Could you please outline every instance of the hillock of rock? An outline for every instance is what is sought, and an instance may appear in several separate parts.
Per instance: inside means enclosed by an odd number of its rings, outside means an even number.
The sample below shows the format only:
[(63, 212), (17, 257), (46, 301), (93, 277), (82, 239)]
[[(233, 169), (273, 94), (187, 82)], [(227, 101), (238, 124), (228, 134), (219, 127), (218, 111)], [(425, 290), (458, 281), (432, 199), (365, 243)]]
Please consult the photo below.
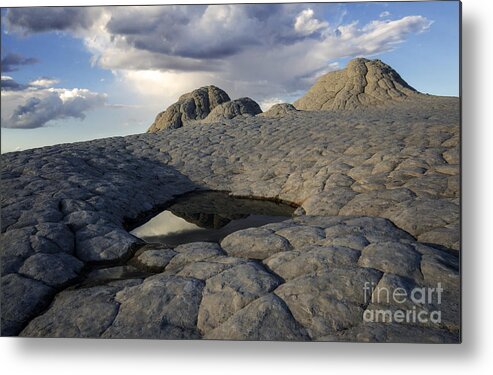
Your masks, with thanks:
[(178, 101), (170, 106), (164, 111), (158, 114), (154, 122), (147, 131), (153, 133), (165, 129), (174, 129), (182, 127), (186, 123), (197, 120), (201, 120), (207, 117), (214, 108), (223, 103), (230, 101), (230, 98), (226, 92), (219, 88), (211, 85), (200, 88), (181, 96)]
[(209, 115), (205, 118), (203, 122), (206, 123), (218, 122), (218, 121), (231, 119), (238, 116), (243, 116), (250, 117), (262, 113), (260, 106), (253, 100), (247, 97), (242, 98), (238, 99), (232, 101), (226, 102), (214, 108)]
[(358, 58), (349, 62), (345, 69), (327, 73), (321, 77), (316, 82), (303, 97), (294, 102), (294, 106), (300, 110), (350, 110), (367, 107), (386, 106), (425, 95), (418, 92), (403, 80), (399, 74), (388, 65), (379, 60), (370, 60), (362, 58)]
[(274, 105), (268, 110), (266, 112), (262, 113), (262, 116), (275, 118), (278, 117), (282, 117), (289, 113), (295, 112), (298, 111), (292, 104), (286, 103), (280, 103)]
[(206, 123), (211, 123), (231, 119), (238, 116), (244, 116), (249, 117), (262, 113), (260, 106), (253, 100), (247, 97), (231, 100), (228, 94), (220, 88), (211, 85), (203, 87), (181, 96), (178, 101), (170, 106), (164, 111), (158, 114), (154, 122), (147, 131), (153, 133), (166, 129), (174, 129), (182, 127), (186, 125), (199, 122)]

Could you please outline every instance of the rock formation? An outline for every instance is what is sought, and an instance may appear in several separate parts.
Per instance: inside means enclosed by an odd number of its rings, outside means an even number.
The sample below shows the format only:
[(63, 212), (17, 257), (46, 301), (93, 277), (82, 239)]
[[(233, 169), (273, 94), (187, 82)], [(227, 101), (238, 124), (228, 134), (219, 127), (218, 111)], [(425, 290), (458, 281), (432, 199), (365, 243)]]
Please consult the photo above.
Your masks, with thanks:
[(404, 81), (397, 72), (380, 60), (370, 60), (362, 58), (358, 58), (349, 62), (345, 69), (328, 73), (321, 77), (317, 81), (302, 98), (295, 101), (294, 106), (301, 110), (350, 110), (364, 107), (387, 106), (396, 102), (422, 95)]
[[(1, 237), (1, 301), (2, 335), (73, 337), (164, 338), (169, 339), (192, 338), (268, 340), (287, 340), (460, 342), (460, 99), (419, 95), (382, 63), (358, 60), (334, 76), (345, 99), (321, 84), (298, 103), (311, 103), (306, 109), (356, 108), (372, 102), (380, 104), (353, 111), (295, 111), (279, 118), (237, 116), (233, 126), (227, 126), (228, 120), (203, 126), (184, 126), (174, 131), (109, 138), (2, 154)], [(146, 243), (130, 234), (127, 222), (139, 222), (180, 195), (200, 189), (226, 191), (234, 195), (281, 199), (301, 206), (294, 219), (235, 232), (218, 243), (190, 243), (170, 248)], [(377, 305), (364, 297), (367, 281), (391, 290), (443, 286), (442, 305), (389, 302)], [(404, 308), (429, 311), (438, 308), (442, 311), (441, 323), (369, 322), (363, 318), (365, 311), (380, 309), (393, 311)], [(194, 109), (189, 111), (184, 99), (176, 111), (181, 125), (183, 113), (196, 113), (186, 118), (205, 118), (207, 111), (192, 98)], [(317, 89), (328, 99), (316, 102)], [(363, 81), (348, 72), (359, 71)]]
[(231, 101), (227, 93), (215, 86), (206, 86), (181, 96), (177, 102), (173, 104), (164, 111), (158, 114), (154, 122), (147, 131), (150, 133), (154, 133), (164, 129), (174, 129), (179, 128), (185, 125), (199, 122), (204, 123), (211, 123), (231, 119), (238, 116), (254, 116), (262, 112), (259, 105), (254, 101), (247, 97), (242, 98)]
[(272, 106), (270, 109), (260, 115), (267, 117), (274, 117), (272, 118), (282, 117), (289, 113), (291, 113), (298, 110), (291, 104), (287, 103), (280, 103)]
[(246, 117), (254, 116), (261, 113), (262, 111), (259, 105), (254, 101), (247, 97), (242, 98), (238, 99), (232, 101), (226, 102), (214, 108), (211, 112), (202, 122), (205, 123), (211, 123), (234, 118), (238, 116), (248, 116)]
[(207, 117), (214, 108), (222, 103), (230, 101), (228, 94), (219, 88), (211, 85), (211, 86), (202, 87), (189, 93), (182, 95), (177, 102), (173, 104), (164, 111), (158, 114), (154, 122), (148, 130), (148, 132), (152, 133), (169, 128), (173, 129), (181, 127), (188, 122), (196, 120), (201, 120)]

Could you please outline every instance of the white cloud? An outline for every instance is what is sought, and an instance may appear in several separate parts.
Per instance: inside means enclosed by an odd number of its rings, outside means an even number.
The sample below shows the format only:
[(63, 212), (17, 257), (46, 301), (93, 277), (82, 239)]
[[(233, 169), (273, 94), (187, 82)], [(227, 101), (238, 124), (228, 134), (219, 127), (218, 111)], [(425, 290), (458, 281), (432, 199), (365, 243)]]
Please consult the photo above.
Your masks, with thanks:
[(295, 20), (294, 27), (297, 32), (303, 35), (308, 35), (325, 30), (327, 30), (329, 26), (328, 22), (322, 21), (316, 19), (314, 11), (310, 8), (301, 11)]
[(59, 81), (55, 79), (46, 78), (42, 77), (44, 78), (39, 78), (30, 82), (29, 85), (39, 87), (48, 87), (56, 85)]
[(283, 100), (284, 99), (272, 97), (274, 98), (267, 98), (263, 100), (258, 103), (264, 112), (270, 109), (273, 105), (282, 103), (285, 101)]
[(14, 91), (6, 91), (2, 90), (1, 94), (2, 114), (2, 127), (7, 128), (29, 129), (41, 127), (52, 121), (69, 118), (85, 119), (85, 112), (99, 106), (103, 106), (107, 99), (105, 94), (96, 93), (86, 89), (65, 89), (45, 88), (37, 89), (27, 88), (29, 89)]
[(379, 17), (382, 18), (388, 17), (392, 14), (388, 11), (382, 11), (384, 12), (380, 13)]
[(149, 70), (123, 70), (118, 73), (127, 89), (132, 90), (140, 96), (149, 98), (154, 101), (162, 102), (172, 101), (176, 101), (176, 93), (184, 93), (193, 90), (199, 86), (203, 86), (214, 80), (213, 77), (202, 72), (187, 72), (171, 71)]
[(403, 42), (408, 35), (421, 33), (429, 29), (433, 22), (421, 16), (408, 16), (401, 19), (390, 21), (386, 20), (382, 21), (373, 21), (361, 27), (355, 22), (345, 25), (339, 26), (337, 30), (338, 32), (336, 37), (332, 36), (328, 37), (317, 46), (321, 49), (330, 49), (327, 55), (352, 57), (355, 56), (368, 56), (392, 50), (397, 45)]

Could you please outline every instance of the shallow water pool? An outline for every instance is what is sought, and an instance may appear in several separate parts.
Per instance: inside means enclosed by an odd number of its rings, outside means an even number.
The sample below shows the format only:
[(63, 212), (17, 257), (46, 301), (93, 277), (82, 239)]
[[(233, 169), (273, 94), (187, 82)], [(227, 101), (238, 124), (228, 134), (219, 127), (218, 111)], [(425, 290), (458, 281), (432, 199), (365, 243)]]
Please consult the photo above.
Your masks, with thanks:
[(208, 191), (190, 193), (178, 198), (166, 209), (142, 225), (129, 232), (149, 243), (162, 243), (173, 247), (181, 244), (200, 241), (213, 242), (219, 242), (228, 235), (239, 230), (282, 221), (292, 217), (296, 207), (285, 203), (268, 200), (232, 197), (227, 192)]

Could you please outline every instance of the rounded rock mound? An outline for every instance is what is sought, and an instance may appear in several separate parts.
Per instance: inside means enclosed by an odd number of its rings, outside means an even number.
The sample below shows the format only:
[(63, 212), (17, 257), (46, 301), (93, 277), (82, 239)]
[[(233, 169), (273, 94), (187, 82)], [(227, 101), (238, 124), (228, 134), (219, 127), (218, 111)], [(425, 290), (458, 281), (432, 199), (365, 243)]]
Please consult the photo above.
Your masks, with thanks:
[(262, 113), (262, 116), (276, 118), (285, 116), (286, 114), (298, 111), (292, 104), (286, 103), (280, 103), (274, 105), (268, 110), (266, 112)]
[(231, 119), (238, 116), (246, 116), (250, 117), (262, 113), (260, 106), (253, 100), (247, 97), (243, 97), (245, 98), (241, 98), (223, 103), (214, 108), (211, 112), (202, 122), (207, 123), (217, 122), (223, 120)]
[(294, 102), (294, 106), (300, 110), (349, 110), (368, 107), (391, 105), (401, 101), (423, 95), (407, 84), (395, 70), (380, 60), (370, 60), (362, 58), (358, 58), (349, 62), (345, 69), (327, 73), (320, 78), (303, 97)]
[(230, 101), (230, 98), (226, 92), (215, 86), (210, 85), (203, 87), (181, 96), (178, 101), (170, 106), (164, 111), (158, 114), (154, 122), (147, 131), (153, 133), (165, 129), (174, 129), (179, 128), (190, 122), (197, 120), (201, 120), (207, 117), (214, 108), (223, 103)]

